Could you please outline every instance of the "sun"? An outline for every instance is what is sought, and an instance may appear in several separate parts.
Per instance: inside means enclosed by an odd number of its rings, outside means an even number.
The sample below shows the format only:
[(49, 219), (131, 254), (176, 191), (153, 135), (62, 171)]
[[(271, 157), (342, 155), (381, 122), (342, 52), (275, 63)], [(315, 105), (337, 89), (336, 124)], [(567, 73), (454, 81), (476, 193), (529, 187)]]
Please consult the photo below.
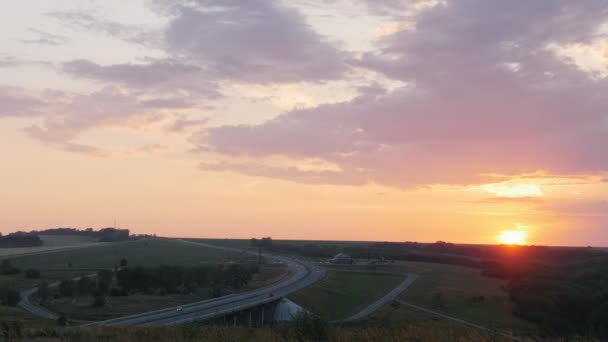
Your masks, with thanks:
[(519, 230), (502, 230), (497, 237), (497, 239), (500, 243), (510, 245), (521, 245), (525, 244), (526, 240), (526, 232)]

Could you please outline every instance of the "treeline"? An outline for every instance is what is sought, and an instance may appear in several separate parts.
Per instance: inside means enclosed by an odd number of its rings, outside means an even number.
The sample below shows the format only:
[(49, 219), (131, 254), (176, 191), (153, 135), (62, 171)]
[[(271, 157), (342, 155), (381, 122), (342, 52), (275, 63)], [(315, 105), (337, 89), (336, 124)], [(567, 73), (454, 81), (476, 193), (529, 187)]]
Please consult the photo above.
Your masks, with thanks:
[(203, 265), (192, 267), (170, 266), (161, 266), (150, 268), (145, 268), (140, 266), (134, 267), (129, 267), (119, 270), (116, 277), (119, 287), (128, 293), (135, 293), (137, 292), (149, 294), (159, 292), (162, 294), (169, 293), (191, 293), (201, 288), (208, 288), (212, 290), (215, 297), (221, 295), (224, 289), (240, 289), (250, 282), (254, 274), (258, 272), (258, 265), (227, 264), (229, 265), (223, 265), (211, 266)]
[[(120, 229), (110, 227), (97, 230), (90, 228), (82, 230), (74, 228), (55, 228), (38, 231), (24, 232), (20, 231), (3, 236), (0, 232), (0, 248), (36, 247), (44, 245), (40, 235), (71, 236), (89, 236), (98, 239), (99, 242), (114, 242), (127, 240), (131, 238), (130, 231), (127, 229)], [(138, 237), (148, 237), (147, 235), (137, 236)]]
[(0, 248), (7, 248), (28, 247), (41, 246), (43, 243), (37, 233), (31, 232), (30, 233), (26, 232), (19, 231), (17, 232), (11, 233), (4, 236), (0, 233)]
[(110, 227), (104, 228), (97, 230), (92, 229), (94, 228), (87, 228), (82, 230), (74, 228), (54, 228), (38, 231), (31, 231), (36, 234), (41, 235), (76, 236), (86, 236), (98, 238), (100, 242), (109, 242), (120, 241), (129, 239), (130, 235), (130, 231), (127, 229), (120, 229)]
[(483, 267), (483, 262), (477, 259), (470, 257), (468, 253), (461, 254), (453, 252), (452, 245), (444, 242), (438, 242), (434, 244), (423, 244), (412, 242), (399, 243), (387, 242), (370, 243), (366, 245), (362, 245), (340, 246), (336, 244), (317, 244), (313, 243), (305, 244), (300, 244), (278, 243), (269, 237), (258, 239), (254, 238), (250, 240), (250, 246), (259, 248), (278, 253), (283, 253), (300, 255), (305, 257), (330, 258), (340, 253), (345, 253), (356, 259), (369, 259), (398, 260), (428, 262), (454, 264), (475, 267)]

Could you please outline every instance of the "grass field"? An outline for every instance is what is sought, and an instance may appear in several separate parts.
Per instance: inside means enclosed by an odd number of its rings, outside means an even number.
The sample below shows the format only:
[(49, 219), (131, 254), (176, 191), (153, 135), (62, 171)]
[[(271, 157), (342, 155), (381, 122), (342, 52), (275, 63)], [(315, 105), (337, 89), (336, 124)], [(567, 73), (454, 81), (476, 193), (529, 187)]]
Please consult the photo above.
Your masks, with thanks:
[[(401, 295), (402, 299), (428, 308), (432, 307), (433, 297), (437, 293), (441, 293), (445, 301), (445, 307), (436, 310), (489, 327), (510, 330), (524, 330), (530, 328), (529, 324), (513, 316), (513, 303), (509, 300), (508, 295), (503, 289), (505, 282), (499, 279), (482, 276), (479, 269), (451, 265), (415, 262), (400, 262), (397, 267), (419, 274), (417, 281), (406, 291)], [(472, 303), (470, 299), (475, 296), (484, 296), (484, 301)]]
[(43, 269), (67, 269), (70, 261), (73, 269), (106, 268), (112, 268), (118, 265), (121, 258), (126, 258), (130, 266), (151, 266), (163, 264), (168, 265), (178, 265), (189, 266), (206, 263), (215, 263), (220, 262), (254, 260), (252, 256), (206, 248), (173, 240), (161, 240), (146, 239), (134, 241), (115, 243), (92, 248), (87, 248), (36, 255), (21, 256), (12, 259), (13, 265), (22, 269), (32, 268)]
[(86, 244), (97, 243), (99, 239), (98, 237), (87, 236), (71, 235), (39, 235), (43, 242), (43, 246), (50, 247), (57, 247), (74, 246)]
[[(53, 327), (57, 325), (55, 321), (40, 318), (31, 314), (28, 312), (17, 307), (9, 307), (0, 305), (0, 323), (5, 322), (17, 321), (23, 326), (30, 328), (40, 328)], [(2, 337), (2, 335), (0, 332), (0, 341), (5, 341)]]
[(403, 276), (375, 274), (371, 273), (356, 273), (350, 272), (330, 271), (325, 279), (291, 296), (290, 299), (307, 309), (330, 320), (346, 318), (364, 308), (378, 298), (398, 285), (403, 280)]
[[(398, 261), (393, 264), (379, 265), (371, 267), (361, 266), (348, 266), (352, 269), (367, 270), (411, 272), (419, 275), (418, 279), (399, 297), (400, 299), (459, 318), (463, 319), (494, 329), (518, 332), (534, 332), (534, 326), (512, 315), (513, 305), (503, 288), (506, 284), (504, 280), (482, 276), (480, 269), (454, 265), (433, 263)], [(395, 322), (406, 323), (420, 323), (419, 316), (428, 318), (433, 322), (433, 318), (421, 312), (415, 315), (411, 314), (414, 309), (407, 309), (403, 308), (393, 313)], [(433, 297), (439, 292), (444, 300), (444, 306), (439, 308), (433, 308)], [(474, 302), (470, 299), (482, 296), (485, 300)], [(331, 269), (340, 269), (337, 267), (327, 266)]]
[(354, 322), (354, 325), (356, 325), (390, 327), (406, 327), (413, 326), (422, 328), (439, 329), (450, 327), (464, 327), (467, 329), (477, 330), (477, 329), (460, 324), (435, 315), (401, 305), (387, 305), (382, 308), (372, 315), (361, 322)]
[(83, 236), (64, 236), (44, 235), (40, 235), (40, 237), (43, 242), (43, 246), (35, 247), (5, 248), (0, 248), (0, 258), (33, 253), (38, 253), (71, 247), (86, 246), (93, 246), (97, 244), (98, 238)]
[[(375, 266), (375, 270), (392, 271), (401, 271), (419, 274), (418, 279), (398, 298), (412, 303), (491, 328), (514, 331), (530, 331), (534, 328), (528, 323), (512, 315), (513, 305), (504, 289), (505, 282), (499, 279), (482, 276), (479, 269), (453, 265), (417, 262), (407, 262), (403, 261), (392, 264)], [(444, 299), (444, 306), (439, 308), (433, 308), (433, 298), (439, 292)], [(402, 309), (397, 314), (396, 321), (407, 322), (412, 315), (398, 314), (406, 311), (410, 313), (412, 309)], [(472, 302), (471, 298), (483, 296), (484, 301)], [(363, 270), (370, 268), (363, 267), (353, 267), (351, 268)]]

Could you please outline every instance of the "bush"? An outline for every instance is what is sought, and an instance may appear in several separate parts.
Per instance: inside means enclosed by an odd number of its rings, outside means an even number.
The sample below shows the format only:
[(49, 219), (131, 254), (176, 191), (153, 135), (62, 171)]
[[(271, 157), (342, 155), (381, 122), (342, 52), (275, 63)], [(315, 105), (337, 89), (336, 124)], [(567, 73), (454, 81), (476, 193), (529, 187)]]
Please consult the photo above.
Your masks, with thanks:
[(20, 295), (18, 291), (13, 288), (3, 287), (4, 288), (0, 288), (0, 301), (2, 305), (10, 306), (13, 307), (17, 306), (17, 305), (20, 300)]
[(49, 287), (48, 289), (48, 284), (45, 280), (45, 282), (42, 282), (38, 287), (38, 294), (41, 299), (43, 302), (45, 301), (49, 298), (50, 292)]
[(99, 292), (95, 294), (93, 302), (93, 307), (101, 307), (105, 305), (107, 301), (105, 296), (103, 295), (104, 294)]
[(92, 281), (87, 277), (81, 277), (77, 282), (78, 294), (81, 295), (85, 295), (89, 293), (91, 293), (91, 291), (94, 287), (91, 286)]
[(74, 280), (63, 280), (60, 282), (59, 289), (59, 293), (63, 296), (70, 297), (75, 295), (76, 293), (76, 284)]
[(28, 269), (27, 271), (26, 269), (25, 276), (28, 278), (32, 279), (36, 279), (40, 278), (40, 271), (39, 271), (35, 269)]
[(314, 314), (304, 311), (303, 311), (296, 315), (290, 325), (292, 335), (297, 339), (301, 341), (329, 341), (332, 337), (331, 327), (329, 322)]
[(2, 260), (2, 262), (0, 265), (0, 275), (11, 275), (20, 273), (20, 272), (19, 268), (13, 267), (10, 259), (4, 259), (6, 260)]
[(57, 320), (57, 324), (60, 326), (67, 326), (68, 324), (68, 320), (66, 316), (65, 315), (61, 315)]

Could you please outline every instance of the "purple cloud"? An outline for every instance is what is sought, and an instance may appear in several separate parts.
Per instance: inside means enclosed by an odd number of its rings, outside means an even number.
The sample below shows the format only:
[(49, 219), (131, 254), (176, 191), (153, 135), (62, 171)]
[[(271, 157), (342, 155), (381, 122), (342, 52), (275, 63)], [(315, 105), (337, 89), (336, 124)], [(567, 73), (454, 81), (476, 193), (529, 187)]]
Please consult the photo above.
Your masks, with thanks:
[(36, 115), (38, 111), (45, 105), (44, 101), (36, 97), (27, 94), (24, 90), (13, 87), (0, 86), (0, 117), (24, 117)]
[[(287, 112), (260, 125), (225, 126), (211, 129), (198, 135), (199, 148), (229, 155), (282, 155), (297, 158), (319, 158), (338, 165), (343, 170), (341, 177), (398, 186), (434, 183), (475, 183), (485, 180), (479, 174), (514, 174), (544, 170), (557, 174), (601, 173), (608, 171), (608, 154), (603, 152), (608, 143), (608, 98), (608, 80), (592, 78), (567, 61), (560, 59), (547, 49), (548, 44), (589, 41), (608, 14), (601, 1), (540, 3), (467, 0), (451, 2), (425, 10), (417, 18), (416, 29), (398, 32), (380, 41), (381, 48), (362, 57), (356, 64), (382, 73), (391, 78), (408, 82), (408, 86), (388, 94), (378, 91), (365, 93), (352, 101)], [(241, 165), (233, 168), (249, 174), (256, 171)], [(277, 177), (300, 181), (298, 177), (277, 173)], [(325, 181), (336, 182), (334, 173)], [(260, 174), (269, 174), (267, 169)]]
[(197, 0), (190, 5), (177, 5), (173, 8), (176, 14), (171, 21), (165, 35), (168, 50), (204, 65), (215, 72), (216, 77), (259, 83), (312, 81), (335, 79), (343, 75), (348, 69), (344, 61), (344, 54), (312, 29), (298, 11), (275, 2), (256, 0), (249, 1)]

